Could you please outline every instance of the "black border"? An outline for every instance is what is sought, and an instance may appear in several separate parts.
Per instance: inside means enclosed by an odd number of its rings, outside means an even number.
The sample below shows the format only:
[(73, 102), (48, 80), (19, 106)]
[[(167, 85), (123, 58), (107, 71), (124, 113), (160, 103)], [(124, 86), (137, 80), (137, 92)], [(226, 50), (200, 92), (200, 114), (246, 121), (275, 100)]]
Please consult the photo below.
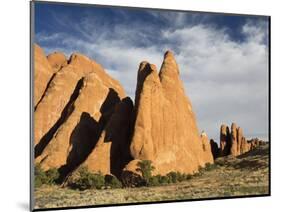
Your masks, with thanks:
[[(267, 197), (271, 196), (271, 129), (271, 15), (244, 14), (219, 12), (212, 12), (200, 11), (188, 10), (170, 9), (156, 8), (138, 7), (128, 6), (106, 5), (85, 3), (59, 2), (36, 0), (31, 0), (30, 3), (30, 46), (30, 86), (29, 90), (30, 94), (29, 110), (30, 116), (30, 164), (30, 211), (50, 211), (57, 210), (80, 209), (107, 207), (125, 206), (138, 205), (159, 204), (166, 203), (173, 203), (186, 202), (197, 201), (214, 200), (235, 199), (244, 198), (263, 197)], [(33, 161), (34, 163), (33, 138), (33, 82), (33, 56), (34, 32), (35, 24), (34, 26), (35, 16), (34, 17), (35, 12), (34, 3), (64, 5), (91, 7), (114, 8), (123, 8), (129, 9), (162, 11), (183, 12), (199, 13), (216, 15), (235, 16), (262, 17), (267, 17), (268, 19), (268, 83), (268, 126), (269, 160), (269, 193), (267, 194), (248, 195), (244, 195), (225, 197), (216, 197), (195, 199), (177, 200), (156, 201), (146, 202), (125, 203), (115, 204), (88, 205), (84, 206), (57, 207), (55, 208), (46, 208), (34, 209), (34, 178), (34, 168)]]

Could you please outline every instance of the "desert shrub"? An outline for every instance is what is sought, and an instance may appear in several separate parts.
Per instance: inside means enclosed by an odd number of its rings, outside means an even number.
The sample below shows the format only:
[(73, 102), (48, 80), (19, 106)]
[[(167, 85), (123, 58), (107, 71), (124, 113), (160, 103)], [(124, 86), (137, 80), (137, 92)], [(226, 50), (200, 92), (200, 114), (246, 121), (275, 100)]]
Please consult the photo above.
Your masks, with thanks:
[(35, 181), (35, 187), (39, 187), (43, 185), (44, 184), (49, 184), (47, 185), (55, 184), (57, 180), (59, 177), (59, 173), (57, 169), (53, 168), (46, 171), (45, 171), (41, 168), (39, 164), (38, 163), (35, 167), (34, 172), (35, 178), (34, 183)]
[(198, 170), (199, 173), (203, 173), (204, 169), (205, 168), (199, 165)]
[(193, 177), (192, 176), (191, 174), (183, 174), (183, 177), (185, 181), (188, 180), (189, 180)]
[(150, 177), (149, 181), (148, 186), (154, 186), (163, 185), (167, 184), (180, 182), (184, 181), (189, 180), (192, 178), (192, 175), (178, 172), (172, 172), (174, 171), (170, 172), (166, 175), (165, 176), (159, 175), (154, 176)]
[(60, 175), (59, 174), (58, 169), (53, 168), (51, 169), (50, 169), (45, 172), (47, 177), (47, 184), (56, 184), (58, 179)]
[(216, 164), (214, 164), (206, 163), (204, 170), (206, 171), (210, 171), (216, 168)]
[(176, 172), (176, 180), (177, 182), (181, 182), (185, 180), (184, 178), (184, 174), (180, 173), (181, 172)]
[(135, 173), (130, 171), (123, 171), (121, 175), (122, 185), (125, 187), (137, 187), (146, 186), (147, 184), (146, 180), (142, 179), (144, 178), (138, 174)]
[(167, 175), (168, 179), (169, 179), (169, 183), (176, 183), (178, 181), (177, 178), (177, 173), (172, 171), (173, 172), (169, 172)]
[(204, 171), (204, 167), (203, 167), (199, 165), (198, 170), (197, 172), (192, 175), (196, 177), (198, 176), (202, 176)]
[(169, 182), (169, 178), (166, 176), (161, 176), (160, 181), (159, 179), (160, 184), (168, 184)]
[(141, 172), (142, 176), (146, 182), (147, 186), (149, 184), (149, 180), (152, 176), (152, 172), (155, 168), (156, 167), (152, 166), (152, 162), (149, 160), (142, 160), (137, 163), (137, 166), (140, 168), (135, 169), (140, 172)]
[(162, 176), (161, 175), (158, 175), (150, 177), (148, 185), (151, 186), (159, 186), (161, 183), (162, 185), (161, 180)]
[(105, 181), (105, 186), (112, 188), (120, 188), (122, 187), (122, 183), (113, 175), (106, 175), (104, 179)]
[(34, 169), (35, 181), (34, 179), (35, 185), (35, 187), (39, 187), (47, 181), (47, 178), (45, 173), (39, 165), (36, 165)]
[(96, 173), (91, 173), (93, 172), (88, 171), (87, 167), (82, 167), (78, 169), (79, 176), (80, 177), (76, 179), (74, 183), (73, 181), (72, 187), (74, 188), (78, 188), (80, 190), (92, 189), (93, 188), (100, 189), (105, 185), (105, 181), (104, 177), (100, 172)]

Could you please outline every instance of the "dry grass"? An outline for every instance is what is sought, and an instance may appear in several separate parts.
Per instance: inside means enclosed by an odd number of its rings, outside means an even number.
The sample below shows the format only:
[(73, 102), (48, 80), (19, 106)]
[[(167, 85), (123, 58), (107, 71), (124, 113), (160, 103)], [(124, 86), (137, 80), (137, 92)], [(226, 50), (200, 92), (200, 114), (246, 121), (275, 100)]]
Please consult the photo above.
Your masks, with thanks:
[(128, 203), (173, 200), (182, 200), (204, 198), (226, 197), (246, 195), (260, 195), (269, 193), (268, 164), (268, 145), (264, 145), (253, 151), (240, 156), (237, 158), (230, 157), (220, 158), (216, 161), (216, 165), (208, 171), (203, 171), (200, 176), (193, 177), (189, 180), (184, 182), (163, 186), (119, 189), (97, 190), (94, 189), (85, 191), (73, 190), (65, 188), (60, 188), (56, 186), (44, 186), (35, 190), (35, 208), (48, 208), (74, 206), (96, 205), (109, 204)]

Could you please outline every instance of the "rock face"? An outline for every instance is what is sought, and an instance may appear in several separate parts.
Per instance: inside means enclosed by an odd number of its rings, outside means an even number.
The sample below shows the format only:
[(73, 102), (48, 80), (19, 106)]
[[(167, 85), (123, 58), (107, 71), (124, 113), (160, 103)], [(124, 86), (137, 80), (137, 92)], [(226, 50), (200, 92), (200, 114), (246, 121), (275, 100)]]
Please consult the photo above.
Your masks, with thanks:
[(240, 153), (242, 154), (248, 152), (250, 150), (250, 146), (247, 141), (245, 137), (242, 137), (241, 146)]
[(204, 167), (206, 163), (213, 163), (213, 148), (206, 133), (199, 134), (194, 113), (189, 98), (185, 95), (183, 83), (180, 79), (178, 66), (172, 53), (166, 51), (159, 75), (155, 66), (147, 62), (142, 62), (139, 67), (135, 100), (135, 106), (130, 98), (126, 96), (124, 90), (120, 84), (106, 73), (101, 65), (81, 54), (73, 53), (68, 60), (63, 53), (55, 52), (46, 57), (40, 46), (34, 45), (35, 52), (34, 127), (35, 163), (39, 164), (45, 170), (52, 168), (58, 168), (60, 175), (60, 179), (64, 181), (80, 166), (84, 165), (88, 167), (89, 171), (115, 175), (119, 178), (125, 177), (123, 181), (125, 185), (136, 180), (142, 182), (140, 172), (136, 170), (139, 160), (151, 160), (155, 169), (153, 174), (160, 174), (164, 175), (172, 171), (178, 171), (182, 173), (192, 173), (197, 172), (199, 167)]
[(214, 159), (218, 158), (220, 154), (220, 150), (217, 143), (212, 139), (210, 141), (211, 151)]
[(220, 155), (223, 156), (229, 155), (231, 146), (230, 134), (228, 126), (227, 126), (223, 124), (222, 126), (221, 124), (220, 133)]
[(241, 127), (238, 127), (237, 130), (237, 152), (238, 154), (242, 154), (242, 141), (246, 139), (245, 138), (243, 134), (243, 131)]
[(238, 142), (237, 129), (237, 125), (234, 123), (232, 123), (231, 128), (231, 140), (230, 155), (235, 156), (236, 156), (240, 153), (236, 150), (238, 150)]
[(44, 97), (37, 106), (34, 115), (34, 124), (35, 162), (40, 164), (43, 169), (58, 168), (61, 175), (65, 177), (79, 166), (83, 164), (87, 165), (89, 169), (94, 172), (100, 171), (105, 174), (112, 173), (116, 175), (120, 175), (120, 171), (130, 159), (129, 150), (131, 123), (131, 115), (133, 108), (133, 104), (129, 97), (126, 97), (123, 89), (119, 83), (108, 75), (99, 64), (80, 54), (73, 54), (67, 62), (62, 54), (55, 53), (44, 59), (49, 63), (47, 67), (52, 67), (57, 72), (46, 89)]
[[(146, 62), (142, 62), (139, 67), (135, 103), (135, 113), (133, 134), (130, 148), (132, 157), (136, 160), (151, 160), (155, 167), (154, 174), (166, 174), (172, 170), (184, 173), (192, 173), (197, 171), (199, 166), (203, 166), (207, 163), (213, 163), (213, 159), (210, 146), (206, 144), (206, 148), (204, 152), (202, 141), (205, 145), (205, 138), (202, 140), (199, 134), (191, 104), (188, 98), (185, 94), (183, 85), (180, 79), (178, 66), (172, 53), (168, 51), (165, 54), (163, 63), (159, 75), (155, 66)], [(135, 172), (136, 167), (132, 165), (136, 162), (133, 159), (124, 170)], [(207, 155), (205, 151), (209, 151)]]
[(34, 104), (35, 108), (36, 106), (42, 98), (46, 89), (47, 86), (52, 77), (55, 72), (50, 65), (46, 57), (43, 49), (37, 45), (35, 43), (34, 48)]
[(212, 151), (210, 142), (206, 133), (204, 131), (202, 132), (200, 137), (201, 137), (203, 152), (203, 157), (204, 161), (213, 161), (214, 159), (214, 157)]
[(59, 71), (61, 68), (67, 65), (67, 59), (65, 55), (63, 53), (59, 52), (56, 52), (49, 54), (47, 57), (49, 63), (55, 72)]

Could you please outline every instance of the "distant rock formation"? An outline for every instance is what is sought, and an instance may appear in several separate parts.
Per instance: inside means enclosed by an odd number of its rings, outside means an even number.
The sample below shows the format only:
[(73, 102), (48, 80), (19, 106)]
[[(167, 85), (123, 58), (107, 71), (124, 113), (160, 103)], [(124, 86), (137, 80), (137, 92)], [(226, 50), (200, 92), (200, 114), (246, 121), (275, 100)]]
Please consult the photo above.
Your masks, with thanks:
[(211, 150), (212, 154), (214, 159), (218, 158), (220, 155), (220, 148), (219, 148), (217, 143), (212, 139), (210, 140)]
[(257, 138), (254, 138), (247, 141), (248, 148), (247, 146), (248, 150), (252, 150), (261, 145), (265, 145), (266, 143), (266, 142), (261, 140)]
[[(219, 150), (220, 154), (219, 155), (223, 157), (224, 156), (232, 155), (233, 156), (237, 156), (247, 152), (255, 148), (259, 145), (262, 145), (264, 142), (257, 139), (254, 139), (247, 141), (245, 137), (244, 136), (242, 128), (236, 125), (236, 123), (232, 123), (231, 128), (231, 132), (229, 132), (229, 127), (224, 124), (221, 125), (220, 132), (220, 146)], [(216, 157), (215, 148), (216, 148), (214, 142), (212, 142), (211, 145), (214, 149), (212, 150), (214, 158)]]
[(224, 156), (229, 155), (231, 146), (231, 140), (230, 140), (231, 138), (228, 126), (227, 126), (223, 124), (222, 126), (221, 124), (220, 133), (220, 156)]
[[(190, 101), (184, 92), (184, 88), (180, 79), (178, 66), (172, 53), (168, 50), (165, 54), (163, 63), (158, 76), (156, 66), (143, 61), (139, 67), (136, 93), (134, 127), (132, 140), (130, 149), (132, 157), (136, 160), (151, 160), (155, 168), (154, 173), (164, 175), (171, 171), (178, 171), (184, 173), (192, 173), (197, 171), (199, 166), (203, 166), (207, 163), (213, 163), (210, 145), (204, 135), (202, 140), (199, 134), (195, 118)], [(132, 165), (136, 161), (132, 161), (126, 166), (125, 171), (130, 171), (135, 172), (136, 167)]]
[(230, 151), (230, 155), (234, 156), (238, 156), (236, 155), (241, 154), (237, 151), (238, 149), (238, 142), (237, 129), (237, 125), (234, 123), (232, 123), (231, 128), (231, 142)]

